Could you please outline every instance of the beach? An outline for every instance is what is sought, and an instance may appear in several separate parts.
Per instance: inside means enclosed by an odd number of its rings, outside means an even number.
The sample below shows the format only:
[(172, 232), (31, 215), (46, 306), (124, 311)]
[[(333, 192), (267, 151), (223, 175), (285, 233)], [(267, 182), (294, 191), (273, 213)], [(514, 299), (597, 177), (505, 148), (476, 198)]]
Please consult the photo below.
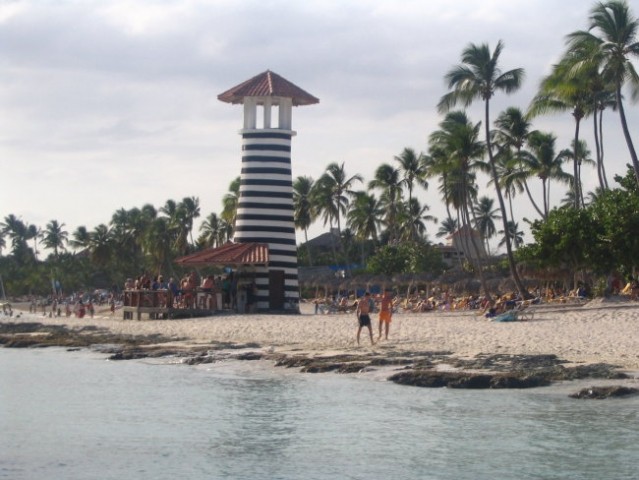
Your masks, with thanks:
[(97, 327), (113, 334), (137, 337), (159, 335), (177, 345), (192, 347), (213, 343), (256, 344), (262, 349), (277, 353), (313, 356), (367, 353), (401, 352), (446, 351), (458, 358), (472, 359), (481, 354), (524, 355), (553, 355), (572, 364), (610, 363), (626, 370), (639, 370), (639, 303), (616, 297), (609, 299), (595, 299), (584, 305), (547, 304), (533, 307), (534, 315), (532, 320), (500, 323), (491, 321), (472, 310), (452, 312), (394, 313), (388, 340), (377, 340), (377, 314), (372, 314), (375, 345), (371, 345), (366, 328), (362, 332), (360, 347), (355, 340), (357, 321), (354, 313), (328, 314), (314, 314), (313, 304), (301, 303), (301, 315), (241, 314), (223, 313), (209, 317), (168, 320), (123, 320), (121, 311), (98, 310), (93, 318), (60, 317), (56, 318), (15, 310), (13, 317), (0, 317), (0, 322), (37, 322), (46, 325), (65, 325), (70, 329)]

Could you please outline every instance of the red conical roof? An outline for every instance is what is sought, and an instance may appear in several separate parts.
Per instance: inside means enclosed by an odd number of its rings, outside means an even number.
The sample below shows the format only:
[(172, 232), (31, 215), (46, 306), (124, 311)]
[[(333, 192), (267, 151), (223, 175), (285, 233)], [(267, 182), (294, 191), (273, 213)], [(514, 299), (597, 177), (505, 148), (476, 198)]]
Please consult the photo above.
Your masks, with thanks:
[(244, 97), (258, 97), (273, 96), (278, 97), (291, 98), (294, 106), (309, 105), (319, 103), (318, 99), (292, 83), (275, 73), (268, 70), (234, 87), (219, 95), (218, 98), (221, 101), (234, 104), (243, 103)]

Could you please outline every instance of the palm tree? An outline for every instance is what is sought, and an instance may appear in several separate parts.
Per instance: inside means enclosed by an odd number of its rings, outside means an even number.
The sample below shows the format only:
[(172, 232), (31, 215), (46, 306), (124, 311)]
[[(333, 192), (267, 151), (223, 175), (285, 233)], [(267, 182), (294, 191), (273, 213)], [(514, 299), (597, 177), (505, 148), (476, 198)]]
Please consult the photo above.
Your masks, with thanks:
[[(498, 65), (499, 57), (503, 48), (503, 44), (500, 40), (492, 54), (487, 44), (480, 45), (470, 44), (462, 53), (462, 64), (455, 67), (446, 75), (448, 86), (452, 91), (442, 97), (438, 105), (440, 111), (448, 111), (459, 102), (468, 107), (476, 98), (484, 101), (486, 146), (492, 176), (501, 212), (504, 230), (507, 230), (507, 218), (505, 206), (494, 160), (490, 135), (490, 101), (496, 91), (502, 91), (508, 94), (514, 92), (520, 88), (524, 77), (524, 70), (519, 68), (502, 72)], [(506, 241), (506, 245), (511, 275), (522, 297), (528, 297), (529, 295), (518, 275), (510, 241)]]
[(327, 214), (336, 221), (339, 236), (341, 237), (341, 215), (345, 213), (349, 202), (348, 195), (353, 194), (352, 187), (355, 182), (359, 182), (363, 181), (362, 176), (358, 174), (348, 177), (345, 171), (344, 164), (331, 163), (327, 167), (325, 172), (317, 182), (317, 191), (320, 192), (320, 197), (326, 197), (328, 210)]
[(374, 243), (377, 243), (381, 219), (384, 213), (384, 209), (380, 201), (372, 194), (362, 191), (353, 193), (353, 200), (347, 213), (347, 225), (350, 231), (352, 231), (360, 246), (360, 251), (361, 263), (365, 264), (365, 255), (364, 251), (367, 240), (372, 239)]
[(313, 188), (314, 182), (311, 177), (303, 176), (298, 176), (293, 183), (294, 220), (296, 228), (302, 229), (304, 232), (309, 262), (309, 266), (312, 266), (312, 260), (310, 246), (308, 243), (308, 229), (314, 221), (314, 212), (311, 195)]
[(0, 224), (0, 228), (4, 234), (6, 234), (11, 240), (13, 254), (17, 255), (21, 252), (26, 252), (28, 249), (27, 241), (28, 235), (26, 224), (19, 218), (12, 214), (5, 217), (4, 221)]
[(639, 20), (633, 16), (626, 1), (613, 0), (604, 3), (597, 2), (590, 12), (588, 31), (578, 31), (568, 35), (569, 50), (573, 49), (592, 48), (595, 53), (589, 61), (600, 66), (602, 77), (614, 85), (617, 106), (625, 139), (631, 157), (636, 180), (639, 185), (639, 162), (629, 130), (622, 100), (622, 89), (627, 81), (633, 90), (633, 98), (637, 98), (639, 90), (639, 76), (632, 62), (632, 57), (639, 57), (639, 42), (637, 38), (639, 27)]
[[(472, 124), (465, 113), (460, 111), (456, 111), (448, 113), (439, 125), (440, 129), (432, 133), (429, 139), (430, 145), (437, 145), (447, 154), (442, 159), (442, 163), (431, 167), (436, 171), (446, 171), (446, 182), (443, 189), (449, 197), (444, 200), (453, 206), (458, 213), (459, 223), (462, 227), (467, 227), (472, 224), (473, 205), (477, 192), (475, 181), (475, 171), (485, 169), (485, 164), (480, 160), (485, 151), (484, 145), (479, 139), (481, 123)], [(478, 260), (480, 254), (472, 236), (472, 245)]]
[(153, 219), (147, 230), (143, 240), (144, 245), (152, 265), (152, 270), (159, 275), (163, 269), (171, 269), (172, 247), (173, 240), (169, 220), (163, 217)]
[[(559, 112), (570, 111), (575, 121), (575, 129), (573, 145), (578, 145), (581, 120), (591, 113), (593, 103), (591, 95), (588, 89), (587, 78), (583, 76), (574, 76), (573, 71), (573, 63), (565, 58), (561, 62), (553, 66), (552, 72), (542, 80), (538, 94), (533, 99), (529, 107), (528, 116), (534, 116), (550, 112)], [(581, 181), (579, 173), (578, 155), (573, 155), (573, 175), (575, 180), (572, 185), (574, 190), (575, 208), (581, 208)]]
[(523, 155), (522, 159), (526, 173), (529, 177), (536, 176), (542, 181), (543, 209), (543, 218), (546, 219), (549, 213), (550, 183), (551, 180), (557, 180), (564, 184), (573, 183), (573, 177), (563, 171), (562, 166), (565, 160), (569, 158), (571, 154), (567, 149), (563, 150), (557, 154), (555, 152), (555, 144), (556, 138), (552, 133), (533, 132), (530, 136), (528, 143), (530, 150)]
[(527, 183), (525, 175), (521, 175), (521, 156), (525, 145), (531, 132), (531, 124), (521, 110), (516, 107), (510, 107), (500, 113), (495, 121), (496, 130), (493, 133), (494, 141), (502, 147), (499, 153), (503, 153), (498, 164), (505, 166), (509, 163), (508, 161), (511, 157), (506, 154), (506, 151), (514, 150), (512, 157), (514, 166), (509, 173), (504, 171), (497, 175), (503, 179), (502, 184), (509, 197), (511, 213), (512, 218), (512, 199), (515, 189), (519, 190), (524, 189), (533, 206), (540, 216), (544, 216), (534, 200)]
[(426, 237), (426, 221), (437, 223), (438, 219), (427, 213), (431, 209), (427, 204), (421, 205), (417, 198), (413, 198), (409, 201), (403, 202), (399, 211), (400, 212), (399, 225), (400, 223), (399, 237), (401, 241), (406, 241), (413, 242)]
[(490, 253), (489, 240), (497, 232), (494, 221), (500, 218), (498, 213), (500, 209), (494, 208), (494, 199), (482, 195), (478, 200), (477, 204), (474, 206), (476, 222), (476, 227), (484, 240), (486, 247), (486, 251)]
[(72, 238), (68, 243), (75, 249), (84, 249), (88, 248), (90, 240), (90, 234), (85, 226), (78, 226), (72, 234)]
[(205, 246), (212, 247), (218, 247), (221, 242), (219, 241), (221, 237), (220, 230), (221, 232), (221, 220), (214, 211), (207, 216), (200, 226), (201, 238)]
[(458, 221), (449, 217), (443, 220), (440, 224), (440, 228), (436, 234), (437, 237), (442, 237), (449, 236), (459, 229)]
[(27, 226), (27, 240), (33, 240), (34, 244), (33, 249), (35, 259), (37, 260), (38, 252), (37, 243), (38, 245), (38, 240), (42, 235), (42, 230), (35, 225), (31, 224)]
[(354, 234), (356, 238), (362, 242), (369, 239), (377, 241), (381, 221), (380, 220), (384, 214), (384, 209), (380, 201), (372, 194), (362, 191), (354, 192), (354, 199), (347, 213), (347, 223), (348, 227)]
[(90, 233), (89, 248), (92, 261), (97, 265), (101, 267), (105, 267), (111, 259), (114, 252), (113, 238), (110, 229), (104, 224), (100, 224)]
[(184, 227), (191, 241), (191, 244), (193, 244), (193, 238), (192, 234), (193, 226), (195, 219), (200, 218), (200, 214), (199, 197), (184, 197), (178, 206), (178, 210), (181, 210), (181, 215), (184, 221)]
[(53, 249), (55, 258), (58, 259), (58, 254), (59, 250), (64, 250), (66, 242), (67, 242), (68, 234), (63, 228), (65, 224), (59, 224), (57, 220), (51, 220), (46, 226), (43, 235), (43, 243), (46, 248)]
[(377, 168), (375, 172), (374, 179), (369, 182), (368, 188), (373, 189), (378, 188), (381, 192), (380, 200), (385, 208), (386, 215), (384, 221), (388, 230), (390, 243), (395, 243), (398, 239), (398, 209), (400, 200), (401, 202), (403, 181), (400, 176), (400, 170), (384, 163)]
[[(402, 177), (402, 182), (406, 187), (408, 191), (408, 205), (412, 205), (413, 191), (416, 184), (426, 189), (428, 188), (427, 180), (429, 163), (428, 159), (422, 154), (417, 154), (413, 148), (405, 148), (400, 155), (393, 157), (400, 165), (400, 170)], [(411, 237), (415, 237), (416, 232), (412, 231)]]
[(222, 219), (225, 220), (234, 230), (240, 197), (241, 176), (237, 176), (229, 185), (229, 190), (227, 194), (225, 194), (222, 201), (223, 205), (223, 209), (221, 215)]
[[(591, 151), (588, 149), (587, 144), (584, 140), (580, 140), (576, 146), (573, 139), (571, 143), (572, 150), (567, 152), (566, 157), (575, 161), (575, 154), (577, 155), (576, 160), (578, 167), (579, 176), (581, 177), (581, 168), (582, 164), (591, 165), (591, 166), (596, 164), (594, 160), (591, 157)], [(581, 196), (580, 203), (585, 206), (583, 190), (580, 187), (579, 191)]]
[(500, 247), (506, 243), (508, 238), (511, 238), (516, 250), (523, 244), (524, 240), (523, 238), (524, 232), (519, 230), (518, 223), (512, 221), (508, 221), (507, 224), (508, 231), (508, 235), (504, 235), (504, 231), (502, 229), (497, 233), (503, 235), (502, 239), (499, 244)]

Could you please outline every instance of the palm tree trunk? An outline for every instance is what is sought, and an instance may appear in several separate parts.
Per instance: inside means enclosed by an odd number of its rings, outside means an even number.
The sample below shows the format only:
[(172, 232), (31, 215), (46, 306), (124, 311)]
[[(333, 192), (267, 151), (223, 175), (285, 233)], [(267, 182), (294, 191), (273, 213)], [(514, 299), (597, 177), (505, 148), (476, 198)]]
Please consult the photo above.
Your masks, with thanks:
[(499, 184), (499, 180), (495, 163), (492, 151), (492, 147), (490, 137), (490, 131), (489, 98), (485, 99), (485, 127), (486, 143), (490, 166), (493, 180), (501, 212), (504, 232), (506, 233), (506, 245), (508, 261), (512, 279), (515, 283), (521, 297), (525, 299), (532, 297), (525, 288), (518, 274), (512, 249), (511, 240), (508, 231), (507, 215), (502, 193)]
[(544, 202), (544, 216), (543, 214), (544, 219), (547, 219), (548, 215), (548, 202), (549, 204), (548, 191), (549, 189), (547, 188), (546, 179), (542, 179), (542, 190)]
[(306, 247), (307, 245), (307, 250), (308, 260), (309, 266), (312, 266), (312, 261), (310, 244), (309, 246), (308, 241), (308, 232), (307, 228), (304, 228), (305, 239)]
[(580, 209), (581, 189), (581, 183), (579, 174), (578, 157), (578, 142), (579, 138), (580, 118), (575, 117), (575, 133), (574, 137), (573, 160), (573, 164), (574, 176), (573, 183), (574, 201), (574, 205), (575, 209)]
[(541, 209), (538, 206), (534, 200), (530, 191), (527, 181), (524, 181), (524, 185), (527, 195), (533, 206), (539, 215), (540, 217), (545, 218), (545, 216)]
[(605, 188), (609, 190), (609, 186), (605, 169), (604, 154), (603, 129), (603, 110), (601, 110), (599, 116), (599, 142), (601, 161), (601, 167)]
[(639, 186), (639, 162), (628, 128), (627, 122), (623, 105), (622, 101), (621, 88), (621, 84), (617, 84), (616, 92), (617, 102), (624, 135), (631, 157), (636, 180)]
[(602, 171), (602, 164), (600, 144), (598, 128), (598, 109), (595, 101), (594, 110), (593, 121), (594, 131), (594, 135), (596, 151), (596, 157), (597, 173), (600, 187), (603, 191), (605, 188)]

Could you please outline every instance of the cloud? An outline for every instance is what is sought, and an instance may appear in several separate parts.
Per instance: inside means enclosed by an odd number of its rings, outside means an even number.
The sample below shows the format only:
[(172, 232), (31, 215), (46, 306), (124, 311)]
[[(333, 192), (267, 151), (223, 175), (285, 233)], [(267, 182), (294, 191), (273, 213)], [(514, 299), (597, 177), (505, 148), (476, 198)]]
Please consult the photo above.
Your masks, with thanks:
[[(267, 0), (67, 1), (51, 2), (0, 2), (0, 160), (7, 183), (0, 192), (0, 217), (15, 212), (30, 222), (43, 224), (56, 217), (70, 227), (107, 222), (114, 210), (194, 195), (200, 197), (203, 215), (219, 210), (230, 181), (239, 174), (242, 108), (217, 102), (216, 95), (266, 69), (273, 70), (321, 99), (319, 105), (293, 109), (293, 124), (299, 135), (293, 139), (294, 174), (318, 177), (327, 163), (346, 161), (349, 173), (363, 173), (369, 181), (375, 168), (409, 146), (425, 152), (428, 136), (441, 119), (434, 106), (445, 92), (444, 73), (459, 61), (461, 51), (469, 42), (495, 44), (501, 38), (506, 44), (500, 61), (504, 69), (524, 67), (528, 76), (520, 93), (494, 97), (492, 115), (513, 104), (525, 109), (541, 80), (564, 49), (564, 35), (585, 25), (590, 4), (581, 0), (520, 2), (501, 0), (420, 1)], [(561, 149), (569, 145), (573, 126), (569, 115), (535, 119), (535, 127), (558, 132)], [(608, 118), (611, 170), (625, 170), (624, 142), (618, 135), (618, 118)], [(441, 217), (441, 204), (433, 187), (419, 198), (433, 207), (432, 214)], [(474, 122), (484, 118), (481, 104), (468, 109)], [(639, 124), (636, 109), (628, 109), (630, 126)]]

